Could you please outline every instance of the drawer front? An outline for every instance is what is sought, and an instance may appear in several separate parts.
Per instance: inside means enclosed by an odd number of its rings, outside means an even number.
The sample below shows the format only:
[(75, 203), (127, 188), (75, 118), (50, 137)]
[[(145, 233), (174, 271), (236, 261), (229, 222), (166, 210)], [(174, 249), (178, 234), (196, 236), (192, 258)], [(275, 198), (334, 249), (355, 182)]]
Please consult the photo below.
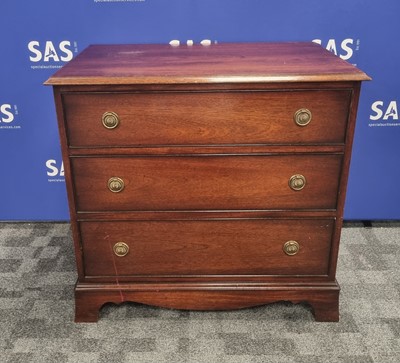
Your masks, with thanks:
[[(210, 92), (184, 93), (110, 94), (106, 93), (86, 94), (67, 94), (63, 96), (64, 107), (70, 146), (74, 147), (156, 145), (196, 145), (296, 143), (344, 143), (345, 130), (351, 93), (347, 90), (325, 90), (321, 91), (249, 92)], [(295, 113), (302, 109), (308, 109), (311, 113), (311, 122), (305, 126), (298, 126), (294, 120)], [(110, 129), (103, 126), (102, 117), (105, 112), (112, 112), (118, 116), (119, 124), (114, 128)], [(106, 123), (107, 127), (113, 126), (111, 117), (111, 124)]]
[[(86, 276), (176, 275), (209, 275), (222, 274), (227, 275), (246, 274), (309, 275), (327, 275), (331, 238), (334, 224), (332, 220), (236, 220), (208, 221), (152, 221), (108, 222), (80, 222), (85, 271)], [(291, 246), (287, 251), (295, 255), (289, 255), (283, 250), (288, 241)]]
[[(193, 156), (120, 157), (80, 157), (72, 158), (76, 197), (77, 211), (104, 211), (185, 210), (273, 209), (336, 209), (339, 175), (342, 155), (281, 155), (268, 156), (258, 155), (240, 155), (232, 156), (199, 155)], [(302, 190), (293, 190), (289, 185), (291, 179), (295, 178), (296, 187), (301, 187), (301, 176), (305, 177)], [(122, 191), (116, 191), (123, 186)]]

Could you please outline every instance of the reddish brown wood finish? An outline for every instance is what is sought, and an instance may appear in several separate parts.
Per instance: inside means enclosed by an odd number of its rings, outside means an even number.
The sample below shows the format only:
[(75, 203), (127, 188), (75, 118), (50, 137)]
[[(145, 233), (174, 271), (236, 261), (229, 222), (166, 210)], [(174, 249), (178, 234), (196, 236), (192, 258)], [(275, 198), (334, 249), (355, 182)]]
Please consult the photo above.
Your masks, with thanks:
[(199, 45), (174, 47), (169, 45), (93, 45), (86, 49), (84, 53), (78, 56), (49, 79), (46, 83), (50, 85), (158, 84), (178, 84), (197, 83), (213, 84), (217, 83), (272, 82), (306, 82), (361, 81), (370, 79), (363, 72), (330, 53), (315, 43), (291, 42), (293, 43), (272, 43), (222, 44), (214, 44), (207, 47)]
[[(370, 79), (364, 73), (313, 43), (226, 44), (175, 48), (168, 45), (119, 45), (90, 47), (46, 82), (53, 85), (62, 147), (78, 272), (75, 321), (97, 321), (99, 309), (107, 302), (120, 303), (130, 301), (170, 308), (202, 310), (219, 310), (249, 307), (282, 300), (310, 303), (317, 321), (337, 321), (339, 288), (335, 276), (352, 141), (361, 81)], [(106, 111), (118, 112), (121, 122), (115, 130), (106, 130), (101, 125), (101, 115)], [(300, 128), (293, 122), (293, 113), (300, 108), (308, 108), (314, 115), (309, 125)], [(292, 174), (303, 174), (308, 181), (302, 191), (291, 191), (287, 182)], [(113, 176), (123, 177), (126, 188), (119, 194), (107, 190), (107, 179)], [(285, 256), (281, 246), (287, 239), (300, 242), (300, 252), (294, 256)], [(116, 242), (127, 242), (131, 251), (124, 257), (113, 256), (112, 247)]]
[[(348, 116), (351, 90), (311, 90), (307, 91), (275, 92), (269, 91), (198, 92), (118, 93), (67, 94), (63, 98), (70, 143), (71, 147), (169, 145), (252, 144), (265, 144), (344, 143), (345, 129)], [(294, 121), (295, 112), (305, 107), (311, 111), (312, 119), (308, 127), (299, 127)], [(102, 114), (110, 111), (116, 113), (120, 119), (120, 125), (114, 129), (106, 129), (101, 122)]]
[[(287, 220), (222, 220), (195, 221), (154, 221), (120, 222), (84, 222), (80, 224), (85, 265), (85, 276), (175, 275), (327, 275), (330, 248), (333, 225), (333, 220), (291, 220), (289, 230)], [(290, 256), (283, 251), (284, 243), (292, 239), (299, 243), (300, 249), (296, 255)], [(114, 244), (122, 241), (129, 246), (128, 255), (121, 257), (116, 256), (113, 251)]]
[[(116, 158), (72, 158), (72, 167), (75, 177), (75, 186), (77, 211), (107, 211), (150, 210), (179, 210), (292, 209), (335, 209), (338, 189), (338, 177), (342, 159), (342, 155), (296, 155), (250, 156), (246, 155), (200, 156), (189, 155), (183, 156)], [(295, 174), (302, 174), (306, 179), (306, 185), (302, 190), (294, 191), (289, 186), (289, 179)], [(124, 181), (125, 187), (120, 193), (112, 193), (107, 186), (107, 182), (112, 177), (119, 177)]]
[(290, 284), (258, 284), (232, 283), (223, 285), (210, 283), (206, 284), (116, 284), (107, 285), (85, 284), (78, 284), (75, 291), (76, 304), (75, 317), (75, 322), (97, 322), (99, 315), (99, 311), (105, 302), (119, 304), (130, 301), (162, 307), (186, 310), (225, 310), (246, 308), (279, 301), (289, 301), (293, 303), (306, 302), (312, 306), (315, 319), (322, 322), (334, 322), (339, 320), (338, 303), (339, 287), (336, 282), (324, 284), (304, 285), (299, 283), (294, 286)]

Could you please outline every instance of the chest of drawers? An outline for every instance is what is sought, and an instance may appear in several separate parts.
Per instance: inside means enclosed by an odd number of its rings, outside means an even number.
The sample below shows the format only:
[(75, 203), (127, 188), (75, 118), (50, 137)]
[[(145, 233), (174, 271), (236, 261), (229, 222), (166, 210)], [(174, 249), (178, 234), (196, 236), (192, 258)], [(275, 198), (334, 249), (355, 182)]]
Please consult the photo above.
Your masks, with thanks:
[(311, 304), (317, 321), (335, 321), (339, 319), (338, 304), (339, 288), (335, 275), (352, 141), (361, 81), (369, 79), (364, 73), (313, 43), (252, 43), (248, 44), (216, 44), (208, 46), (128, 45), (90, 46), (46, 82), (53, 86), (61, 139), (78, 274), (75, 290), (76, 322), (97, 321), (100, 307), (107, 302), (119, 304), (128, 301), (178, 309), (217, 310), (249, 307), (282, 300)]

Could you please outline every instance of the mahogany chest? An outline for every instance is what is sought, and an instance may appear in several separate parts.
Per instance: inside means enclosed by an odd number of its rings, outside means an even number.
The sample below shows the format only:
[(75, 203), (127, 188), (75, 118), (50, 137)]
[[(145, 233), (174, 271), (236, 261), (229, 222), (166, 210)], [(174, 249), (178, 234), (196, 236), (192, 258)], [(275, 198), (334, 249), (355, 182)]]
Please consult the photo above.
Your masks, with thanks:
[(45, 82), (53, 86), (61, 140), (78, 274), (75, 296), (77, 322), (97, 321), (100, 307), (107, 302), (119, 304), (128, 301), (178, 309), (215, 310), (244, 308), (282, 300), (311, 304), (317, 321), (337, 321), (339, 289), (335, 276), (348, 171), (361, 81), (369, 79), (367, 75), (314, 43), (262, 43), (226, 44), (205, 46), (137, 45), (95, 45), (89, 47)]

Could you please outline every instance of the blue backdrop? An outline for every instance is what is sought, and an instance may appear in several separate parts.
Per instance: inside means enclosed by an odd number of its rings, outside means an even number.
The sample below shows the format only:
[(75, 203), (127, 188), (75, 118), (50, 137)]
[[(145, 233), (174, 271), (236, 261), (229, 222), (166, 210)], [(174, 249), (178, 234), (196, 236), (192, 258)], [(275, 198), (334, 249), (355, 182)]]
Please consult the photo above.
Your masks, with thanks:
[(311, 0), (282, 0), (276, 1), (248, 0), (2, 0), (0, 4), (1, 27), (0, 36), (1, 55), (0, 72), (0, 220), (69, 220), (62, 161), (51, 88), (41, 85), (49, 76), (89, 44), (102, 43), (168, 43), (172, 40), (197, 43), (205, 39), (215, 42), (252, 41), (315, 41), (360, 68), (373, 77), (373, 81), (364, 84), (361, 96), (345, 212), (345, 219), (400, 219), (400, 189), (396, 183), (400, 180), (399, 159), (400, 123), (398, 113), (400, 86), (400, 50), (398, 44), (400, 32), (400, 2), (396, 0), (375, 1), (371, 0), (333, 1)]

